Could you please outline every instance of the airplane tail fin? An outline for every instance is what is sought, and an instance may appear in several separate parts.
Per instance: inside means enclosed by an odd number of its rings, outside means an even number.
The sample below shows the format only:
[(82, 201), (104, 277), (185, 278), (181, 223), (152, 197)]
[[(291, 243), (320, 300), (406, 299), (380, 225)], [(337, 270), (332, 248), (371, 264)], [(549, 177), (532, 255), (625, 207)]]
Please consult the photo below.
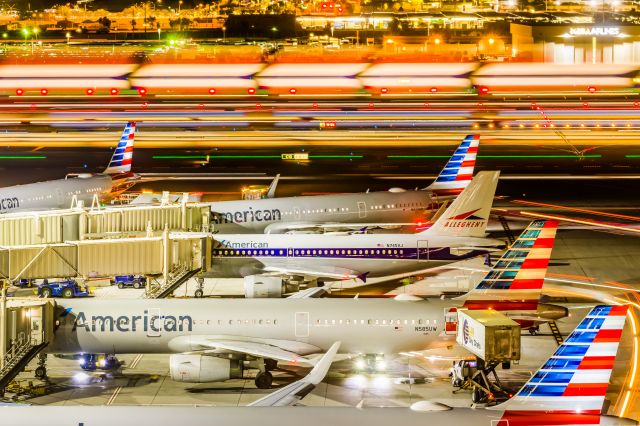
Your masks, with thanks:
[(111, 175), (122, 173), (130, 172), (131, 170), (136, 126), (135, 122), (128, 122), (125, 127), (119, 142), (115, 150), (108, 166), (103, 173)]
[(607, 389), (625, 322), (628, 306), (609, 306), (601, 305), (593, 308), (565, 341), (513, 398), (490, 409), (506, 411), (498, 424), (521, 425), (530, 425), (532, 418), (551, 420), (553, 425), (586, 424), (599, 424)]
[(536, 220), (531, 223), (521, 234), (511, 247), (507, 250), (479, 284), (465, 296), (464, 307), (470, 309), (521, 310), (537, 310), (545, 277), (553, 248), (558, 224), (557, 220)]
[(447, 163), (434, 182), (425, 189), (432, 191), (437, 195), (456, 195), (462, 192), (469, 184), (472, 180), (480, 138), (480, 135), (468, 135), (463, 140)]
[(498, 182), (500, 171), (485, 171), (477, 174), (469, 184), (435, 222), (432, 226), (423, 232), (443, 236), (472, 237), (484, 237)]

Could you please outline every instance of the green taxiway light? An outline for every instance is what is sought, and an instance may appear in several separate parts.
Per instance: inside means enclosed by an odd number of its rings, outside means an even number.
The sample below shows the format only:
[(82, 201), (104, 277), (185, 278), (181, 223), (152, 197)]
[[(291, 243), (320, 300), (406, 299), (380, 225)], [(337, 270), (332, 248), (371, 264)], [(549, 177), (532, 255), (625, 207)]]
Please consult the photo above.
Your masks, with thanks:
[(47, 157), (43, 155), (36, 155), (32, 156), (26, 155), (0, 155), (0, 160), (24, 159), (28, 160), (33, 159), (46, 159)]
[(627, 154), (629, 155), (625, 155), (625, 158), (635, 159), (636, 158), (640, 158), (640, 154)]
[[(501, 159), (564, 159), (587, 158), (602, 158), (602, 155), (586, 155), (582, 156), (574, 155), (480, 155), (476, 158)], [(393, 159), (411, 159), (434, 158), (450, 158), (450, 156), (415, 155), (390, 155), (386, 158)]]

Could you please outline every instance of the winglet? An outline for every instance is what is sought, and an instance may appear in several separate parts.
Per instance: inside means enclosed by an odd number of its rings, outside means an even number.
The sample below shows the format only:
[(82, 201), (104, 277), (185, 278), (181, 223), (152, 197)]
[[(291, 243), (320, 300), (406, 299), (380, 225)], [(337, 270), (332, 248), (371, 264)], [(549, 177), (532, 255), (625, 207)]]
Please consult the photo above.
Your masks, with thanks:
[(316, 385), (322, 381), (328, 372), (335, 357), (340, 347), (341, 343), (339, 340), (332, 345), (329, 349), (317, 362), (313, 368), (304, 379), (314, 385)]
[(356, 278), (361, 280), (364, 283), (368, 282), (367, 281), (367, 276), (368, 276), (370, 272), (366, 272), (359, 274)]
[(266, 198), (272, 199), (270, 198), (275, 198), (275, 192), (279, 181), (280, 175), (281, 174), (277, 174), (272, 182), (269, 187), (266, 196)]
[(456, 150), (434, 182), (426, 188), (437, 195), (456, 195), (462, 192), (471, 182), (473, 175), (480, 138), (479, 134), (466, 136)]
[(533, 424), (526, 421), (543, 415), (547, 418), (552, 417), (555, 424), (600, 424), (599, 417), (601, 415), (606, 393), (626, 318), (628, 306), (611, 306), (601, 305), (593, 308), (565, 341), (512, 399), (490, 408), (505, 411), (501, 420), (511, 425)]
[(119, 142), (112, 156), (110, 163), (103, 173), (106, 174), (113, 175), (121, 173), (131, 172), (135, 136), (136, 124), (135, 122), (128, 122), (124, 129)]
[(318, 360), (313, 368), (304, 378), (279, 389), (276, 391), (263, 397), (252, 403), (248, 406), (282, 406), (293, 405), (303, 398), (317, 386), (324, 378), (328, 372), (335, 357), (339, 349), (341, 342), (334, 343), (326, 353)]

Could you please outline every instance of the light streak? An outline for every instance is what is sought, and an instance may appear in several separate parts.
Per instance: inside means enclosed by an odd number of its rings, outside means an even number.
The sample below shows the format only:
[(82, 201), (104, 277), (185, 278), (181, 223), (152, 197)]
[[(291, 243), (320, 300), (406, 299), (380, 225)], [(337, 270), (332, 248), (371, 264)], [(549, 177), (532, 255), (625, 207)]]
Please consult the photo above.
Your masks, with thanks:
[(590, 221), (574, 219), (561, 216), (543, 214), (521, 211), (519, 213), (525, 216), (548, 219), (553, 219), (561, 221), (582, 224), (597, 227), (619, 230), (627, 232), (631, 232), (640, 234), (640, 229), (631, 228), (622, 226), (613, 225), (602, 223)]
[(636, 216), (623, 215), (598, 211), (589, 209), (578, 208), (546, 203), (533, 202), (529, 201), (521, 200), (513, 200), (513, 203), (519, 204), (530, 205), (540, 207), (547, 207), (564, 210), (584, 213), (618, 218), (623, 219), (634, 220), (639, 221), (640, 217)]

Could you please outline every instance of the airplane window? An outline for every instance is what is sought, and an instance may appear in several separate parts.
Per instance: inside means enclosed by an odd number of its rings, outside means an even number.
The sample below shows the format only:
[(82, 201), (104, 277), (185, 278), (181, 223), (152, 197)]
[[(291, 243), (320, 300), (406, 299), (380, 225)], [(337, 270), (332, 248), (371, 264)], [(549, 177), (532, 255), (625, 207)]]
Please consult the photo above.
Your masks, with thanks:
[(341, 253), (343, 256), (345, 254), (345, 250), (342, 250)]
[(376, 253), (374, 254), (379, 255), (380, 254), (380, 250), (376, 250)]
[(334, 325), (336, 324), (336, 320), (334, 318), (332, 321), (331, 319), (331, 324)]
[(385, 255), (386, 254), (386, 250), (382, 250), (382, 254)]
[(362, 255), (363, 253), (362, 249), (361, 251), (360, 249), (358, 252), (359, 255)]
[(338, 324), (342, 325), (343, 324), (343, 320), (340, 319), (338, 322)]
[(411, 322), (412, 325), (415, 325), (415, 319), (412, 319)]
[(324, 322), (325, 325), (328, 325), (329, 324), (329, 320), (327, 319), (325, 319)]
[(370, 318), (368, 321), (369, 326), (370, 325), (374, 324), (373, 323), (373, 322)]
[(348, 325), (350, 325), (350, 321), (348, 318), (346, 321), (345, 319), (345, 324)]
[(270, 319), (266, 319), (266, 321), (265, 319), (266, 325), (270, 325), (271, 324), (271, 320)]
[(279, 253), (281, 255), (283, 255), (283, 250), (280, 250)]
[(316, 250), (313, 250), (313, 255), (316, 255)]
[(350, 255), (351, 255), (351, 250), (347, 250), (347, 254)]
[(386, 325), (386, 320), (382, 320), (382, 325)]
[(325, 249), (324, 251), (324, 255), (327, 255), (328, 254), (328, 250)]
[(368, 255), (369, 254), (369, 250), (365, 250), (365, 255)]
[(365, 324), (365, 320), (363, 320), (365, 319), (361, 320), (360, 324), (361, 322), (361, 325), (363, 325)]
[(408, 321), (406, 318), (404, 321), (405, 326), (406, 325), (408, 325)]

